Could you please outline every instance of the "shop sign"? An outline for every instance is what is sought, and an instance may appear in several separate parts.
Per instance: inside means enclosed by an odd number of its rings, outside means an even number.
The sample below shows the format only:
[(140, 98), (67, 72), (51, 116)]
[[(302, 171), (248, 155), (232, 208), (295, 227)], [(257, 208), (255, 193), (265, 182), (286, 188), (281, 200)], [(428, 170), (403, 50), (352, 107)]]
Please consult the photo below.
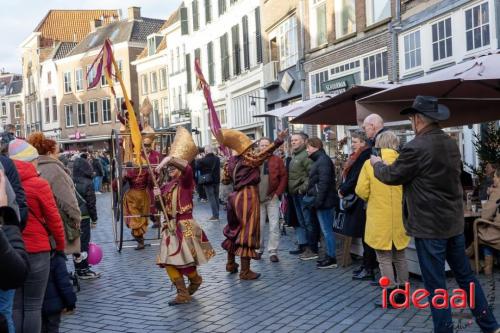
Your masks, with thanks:
[(356, 81), (355, 75), (351, 74), (343, 77), (323, 82), (321, 85), (322, 91), (326, 93), (324, 94), (332, 95), (334, 96), (342, 93), (346, 91), (357, 82)]
[(75, 134), (71, 134), (69, 135), (69, 139), (75, 140), (79, 140), (86, 137), (86, 133), (83, 133), (79, 131), (78, 130)]

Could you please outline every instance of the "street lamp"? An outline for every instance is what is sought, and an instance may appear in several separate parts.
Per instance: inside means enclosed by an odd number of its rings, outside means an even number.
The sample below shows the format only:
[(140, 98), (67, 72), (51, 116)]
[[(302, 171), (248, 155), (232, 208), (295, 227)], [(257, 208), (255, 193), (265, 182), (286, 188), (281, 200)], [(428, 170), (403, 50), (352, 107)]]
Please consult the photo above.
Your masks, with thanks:
[(249, 96), (250, 100), (251, 100), (250, 103), (251, 106), (256, 106), (256, 102), (255, 99), (259, 99), (266, 100), (268, 99), (265, 97), (253, 96)]

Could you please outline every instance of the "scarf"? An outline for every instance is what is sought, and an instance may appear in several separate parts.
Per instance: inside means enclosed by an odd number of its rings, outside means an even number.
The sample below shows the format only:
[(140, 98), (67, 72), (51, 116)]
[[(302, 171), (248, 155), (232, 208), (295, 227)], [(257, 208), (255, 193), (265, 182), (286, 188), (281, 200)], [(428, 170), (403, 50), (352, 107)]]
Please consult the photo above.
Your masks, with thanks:
[(345, 163), (344, 169), (342, 173), (342, 176), (344, 180), (347, 176), (350, 170), (356, 161), (359, 157), (365, 150), (369, 149), (369, 146), (365, 146), (365, 147), (351, 154), (348, 159)]

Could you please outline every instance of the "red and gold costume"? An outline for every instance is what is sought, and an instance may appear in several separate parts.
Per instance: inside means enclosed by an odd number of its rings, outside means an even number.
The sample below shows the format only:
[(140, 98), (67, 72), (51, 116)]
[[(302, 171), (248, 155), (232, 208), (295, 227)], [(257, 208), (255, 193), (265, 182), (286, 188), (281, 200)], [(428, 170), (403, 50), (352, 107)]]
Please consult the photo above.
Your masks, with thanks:
[(278, 139), (265, 150), (260, 152), (255, 152), (252, 148), (252, 143), (248, 137), (239, 131), (223, 129), (222, 133), (224, 140), (220, 143), (234, 150), (239, 155), (231, 157), (224, 167), (224, 178), (232, 180), (234, 191), (228, 196), (227, 213), (228, 223), (225, 227), (223, 233), (226, 238), (221, 245), (228, 253), (227, 271), (233, 273), (237, 272), (238, 266), (235, 261), (235, 256), (240, 256), (242, 265), (240, 279), (253, 279), (258, 278), (260, 274), (256, 274), (250, 270), (250, 258), (258, 258), (255, 250), (260, 248), (260, 206), (258, 185), (260, 181), (260, 171), (259, 166), (284, 142)]
[[(148, 159), (150, 164), (153, 169), (160, 163), (162, 159), (162, 155), (157, 151), (153, 149), (153, 150), (150, 151), (148, 155)], [(150, 215), (155, 216), (155, 220), (156, 219), (156, 215), (158, 212), (156, 205), (156, 202), (154, 196), (153, 190), (153, 186), (148, 187), (148, 191), (150, 198), (150, 210), (149, 208)], [(156, 177), (158, 176), (157, 174)]]
[[(197, 148), (189, 131), (182, 127), (178, 127), (170, 152), (168, 163), (170, 168), (174, 167), (181, 172), (161, 187), (161, 195), (164, 200), (168, 220), (164, 221), (162, 227), (162, 236), (159, 253), (157, 257), (157, 265), (165, 268), (169, 277), (177, 290), (177, 294), (174, 300), (170, 301), (169, 306), (191, 302), (191, 295), (195, 293), (203, 281), (196, 269), (197, 266), (208, 262), (216, 254), (205, 233), (193, 217), (193, 194), (195, 185), (192, 169), (189, 165), (197, 153)], [(183, 275), (187, 275), (190, 285), (186, 288)]]

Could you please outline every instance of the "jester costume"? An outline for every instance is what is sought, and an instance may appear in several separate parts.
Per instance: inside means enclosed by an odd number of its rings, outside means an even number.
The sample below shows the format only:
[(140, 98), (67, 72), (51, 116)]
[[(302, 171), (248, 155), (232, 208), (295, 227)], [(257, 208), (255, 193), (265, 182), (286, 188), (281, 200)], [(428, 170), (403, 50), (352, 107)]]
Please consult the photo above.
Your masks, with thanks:
[(221, 144), (234, 150), (237, 155), (231, 157), (224, 167), (224, 178), (232, 180), (234, 191), (228, 196), (227, 217), (228, 222), (223, 231), (226, 240), (223, 241), (222, 246), (228, 253), (228, 258), (226, 270), (231, 273), (237, 273), (238, 265), (235, 261), (235, 256), (241, 257), (241, 266), (240, 279), (247, 280), (257, 279), (261, 275), (250, 271), (250, 260), (258, 258), (256, 251), (260, 246), (260, 206), (258, 185), (260, 181), (260, 165), (271, 156), (276, 149), (284, 142), (279, 138), (264, 151), (257, 152), (252, 149), (252, 143), (248, 137), (241, 132), (230, 129), (222, 129), (223, 140)]
[[(176, 298), (168, 304), (173, 305), (190, 302), (192, 294), (196, 292), (202, 282), (202, 277), (197, 273), (196, 266), (206, 263), (216, 254), (201, 227), (193, 218), (193, 195), (195, 184), (192, 170), (188, 162), (193, 159), (196, 153), (196, 147), (190, 133), (186, 129), (179, 127), (171, 150), (169, 165), (181, 171), (180, 176), (173, 178), (161, 187), (161, 194), (165, 202), (168, 219), (162, 226), (162, 236), (159, 253), (157, 257), (157, 264), (161, 267), (166, 268), (167, 273), (177, 290)], [(184, 149), (181, 154), (176, 146), (180, 144), (184, 145), (192, 143), (193, 156)], [(187, 276), (190, 282), (187, 288), (184, 283), (183, 275)], [(185, 138), (190, 138), (191, 143)]]

